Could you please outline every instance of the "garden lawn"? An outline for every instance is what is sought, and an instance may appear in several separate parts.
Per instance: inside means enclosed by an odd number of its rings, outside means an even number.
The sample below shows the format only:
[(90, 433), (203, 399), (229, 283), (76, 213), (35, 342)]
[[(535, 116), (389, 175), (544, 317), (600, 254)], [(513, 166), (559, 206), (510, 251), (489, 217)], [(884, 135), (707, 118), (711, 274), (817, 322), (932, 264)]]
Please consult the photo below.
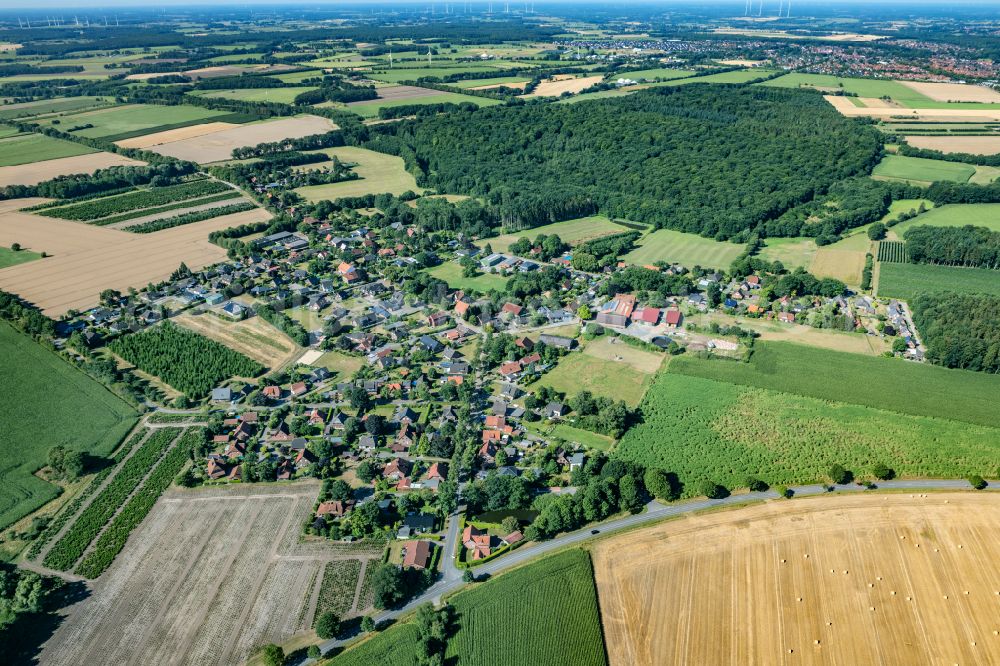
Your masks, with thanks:
[(885, 155), (881, 162), (874, 168), (872, 175), (876, 177), (899, 180), (915, 181), (919, 183), (930, 183), (936, 181), (947, 181), (965, 183), (977, 171), (974, 166), (961, 163), (896, 155)]
[(981, 293), (1000, 295), (1000, 271), (996, 270), (923, 264), (898, 263), (880, 262), (878, 286), (878, 296), (909, 300), (922, 292), (951, 291), (962, 293)]
[[(499, 666), (520, 666), (528, 663), (548, 666), (602, 666), (607, 664), (600, 622), (596, 588), (589, 554), (584, 550), (574, 549), (545, 558), (466, 589), (448, 599), (457, 616), (457, 631), (448, 638), (445, 663)], [(331, 666), (416, 666), (416, 626), (411, 622), (392, 627), (358, 646), (341, 653), (330, 662)]]
[(639, 247), (623, 257), (628, 264), (645, 265), (661, 261), (680, 264), (690, 268), (696, 265), (713, 268), (725, 269), (745, 250), (745, 246), (733, 243), (716, 241), (693, 234), (666, 229), (660, 229), (653, 232), (640, 241)]
[(931, 416), (1000, 428), (1000, 413), (994, 408), (995, 396), (1000, 395), (1000, 377), (983, 373), (949, 369), (891, 359), (827, 350), (784, 342), (758, 342), (749, 363), (701, 359), (688, 355), (676, 357), (671, 361), (670, 372), (792, 393), (827, 400), (833, 400), (918, 416)]
[[(355, 180), (299, 188), (295, 191), (308, 201), (331, 200), (343, 197), (354, 197), (370, 194), (389, 193), (398, 195), (408, 191), (420, 192), (415, 179), (405, 168), (402, 158), (358, 147), (339, 147), (320, 151), (329, 156), (336, 156), (342, 163), (357, 165), (352, 169), (361, 177)], [(301, 167), (301, 170), (315, 169), (324, 165), (320, 163)]]
[(58, 496), (57, 488), (32, 474), (46, 464), (49, 448), (60, 444), (74, 450), (85, 451), (94, 456), (108, 456), (137, 421), (137, 414), (131, 407), (100, 384), (33, 340), (4, 323), (0, 323), (0, 344), (4, 358), (3, 371), (0, 375), (0, 461), (0, 530)]
[(488, 273), (481, 273), (474, 277), (468, 278), (463, 276), (463, 266), (453, 261), (447, 261), (429, 270), (430, 275), (446, 282), (451, 289), (472, 290), (483, 293), (493, 289), (501, 291), (505, 289), (508, 279), (499, 275)]
[(0, 140), (0, 166), (13, 166), (92, 153), (98, 151), (87, 146), (39, 134), (28, 134)]
[(488, 243), (495, 252), (506, 252), (511, 244), (523, 237), (533, 240), (540, 235), (558, 235), (566, 244), (575, 245), (591, 240), (611, 235), (631, 231), (628, 227), (616, 223), (607, 217), (600, 215), (595, 215), (546, 225), (481, 240), (476, 243), (481, 247), (485, 247)]
[(21, 264), (41, 258), (41, 254), (25, 250), (14, 251), (5, 247), (0, 247), (0, 269)]
[[(677, 473), (688, 497), (695, 494), (698, 480), (707, 479), (731, 489), (745, 487), (748, 476), (756, 476), (773, 485), (812, 482), (824, 479), (831, 466), (837, 463), (863, 477), (878, 463), (887, 465), (903, 477), (958, 478), (973, 473), (988, 474), (996, 468), (995, 442), (1000, 441), (1000, 429), (931, 417), (911, 416), (859, 405), (818, 399), (675, 373), (674, 368), (658, 376), (642, 405), (643, 423), (630, 429), (618, 444), (614, 456)], [(843, 370), (841, 374), (863, 384), (853, 373)], [(924, 385), (910, 384), (915, 392), (924, 391)]]

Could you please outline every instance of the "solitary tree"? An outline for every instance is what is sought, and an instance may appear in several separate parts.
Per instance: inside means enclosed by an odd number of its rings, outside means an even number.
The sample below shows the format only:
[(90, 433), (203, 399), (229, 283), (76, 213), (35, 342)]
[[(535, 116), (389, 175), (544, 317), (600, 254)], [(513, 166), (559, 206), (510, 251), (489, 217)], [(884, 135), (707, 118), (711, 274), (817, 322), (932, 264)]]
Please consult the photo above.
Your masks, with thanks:
[(318, 645), (310, 645), (307, 651), (307, 656), (311, 659), (318, 659), (322, 657), (322, 651)]
[(341, 623), (339, 617), (331, 611), (327, 611), (320, 615), (316, 623), (316, 633), (320, 638), (325, 640), (333, 638), (339, 633)]
[(834, 464), (829, 471), (829, 476), (833, 483), (842, 485), (849, 483), (852, 477), (851, 473), (845, 469), (841, 464)]
[(875, 477), (880, 480), (888, 480), (894, 478), (896, 471), (881, 463), (873, 465), (872, 472)]
[(11, 245), (11, 250), (15, 252), (19, 252), (22, 248), (22, 246), (18, 243), (16, 242)]
[(376, 624), (374, 620), (371, 616), (364, 616), (361, 621), (361, 630), (364, 632), (372, 632), (376, 630)]
[(275, 644), (267, 644), (262, 650), (262, 657), (266, 666), (283, 666), (285, 661), (285, 654), (283, 649), (279, 646)]
[(769, 486), (767, 483), (755, 477), (750, 476), (747, 480), (746, 483), (749, 490), (753, 492), (763, 492), (768, 490)]
[(986, 488), (988, 484), (980, 475), (973, 475), (966, 477), (968, 481), (973, 488), (977, 490), (981, 490)]

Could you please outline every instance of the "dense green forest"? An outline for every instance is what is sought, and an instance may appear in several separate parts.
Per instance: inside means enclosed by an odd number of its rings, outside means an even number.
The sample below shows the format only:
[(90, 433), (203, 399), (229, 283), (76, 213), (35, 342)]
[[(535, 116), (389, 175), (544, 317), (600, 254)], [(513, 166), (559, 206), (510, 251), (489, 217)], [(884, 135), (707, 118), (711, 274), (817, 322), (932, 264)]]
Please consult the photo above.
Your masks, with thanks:
[(1000, 234), (987, 228), (967, 225), (962, 227), (917, 226), (905, 231), (904, 237), (909, 258), (914, 263), (928, 263), (981, 268), (996, 269), (1000, 268)]
[(927, 349), (927, 356), (931, 361), (949, 367), (996, 373), (1000, 372), (1000, 297), (981, 294), (934, 293), (920, 295), (910, 303), (913, 313), (914, 322), (920, 332)]
[(164, 323), (141, 333), (124, 336), (113, 341), (109, 346), (113, 352), (142, 370), (160, 378), (173, 387), (193, 398), (201, 398), (220, 382), (235, 377), (255, 377), (266, 369), (254, 360), (196, 333), (179, 327), (170, 322)]
[(880, 156), (882, 144), (878, 132), (841, 116), (817, 94), (806, 91), (695, 85), (647, 90), (629, 96), (570, 105), (536, 104), (496, 107), (374, 127), (367, 147), (402, 156), (423, 186), (482, 197), (498, 209), (501, 221), (512, 230), (595, 212), (724, 239), (744, 240), (753, 228), (823, 194), (840, 180), (869, 172)]

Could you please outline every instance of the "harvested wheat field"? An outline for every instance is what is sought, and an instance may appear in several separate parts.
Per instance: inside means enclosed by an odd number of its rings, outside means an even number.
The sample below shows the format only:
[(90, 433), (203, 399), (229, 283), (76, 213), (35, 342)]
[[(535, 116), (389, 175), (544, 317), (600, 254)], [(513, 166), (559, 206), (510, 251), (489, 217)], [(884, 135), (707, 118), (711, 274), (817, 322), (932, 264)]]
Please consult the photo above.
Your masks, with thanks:
[(1000, 103), (1000, 93), (990, 88), (982, 86), (964, 84), (958, 83), (934, 82), (899, 81), (904, 85), (921, 94), (933, 100), (941, 102), (967, 102)]
[(820, 248), (816, 251), (809, 268), (810, 272), (819, 277), (831, 277), (850, 285), (857, 285), (861, 282), (865, 261), (865, 252), (861, 251)]
[(166, 279), (183, 261), (193, 270), (224, 260), (226, 251), (208, 242), (207, 237), (213, 231), (269, 219), (271, 215), (261, 208), (146, 234), (139, 234), (17, 212), (13, 206), (29, 206), (39, 200), (20, 200), (0, 206), (0, 245), (10, 246), (14, 241), (36, 252), (49, 252), (50, 257), (0, 270), (0, 289), (15, 293), (39, 307), (50, 317), (59, 316), (71, 309), (81, 310), (97, 305), (99, 292), (110, 287), (124, 292), (130, 287), (139, 287)]
[(614, 666), (660, 664), (1000, 664), (1000, 495), (967, 493), (846, 495), (773, 502), (754, 507), (694, 516), (603, 541), (592, 552), (610, 663)]
[(219, 487), (166, 493), (136, 530), (110, 568), (93, 585), (89, 596), (68, 610), (68, 616), (43, 649), (38, 662), (51, 665), (106, 664), (242, 664), (255, 649), (268, 642), (281, 642), (309, 630), (324, 567), (329, 561), (366, 560), (379, 555), (382, 548), (366, 544), (298, 543), (302, 523), (308, 516), (320, 486), (311, 480), (288, 485)]
[(58, 176), (74, 174), (90, 174), (97, 170), (114, 166), (137, 166), (146, 164), (142, 161), (134, 160), (111, 152), (97, 152), (87, 154), (48, 160), (14, 166), (0, 167), (0, 187), (11, 185), (34, 185)]
[(1000, 136), (906, 136), (906, 142), (913, 147), (940, 151), (947, 153), (962, 153), (980, 155), (992, 155), (1000, 153)]
[(550, 79), (544, 80), (526, 97), (558, 96), (566, 92), (575, 94), (580, 92), (585, 89), (602, 81), (604, 77), (599, 75), (586, 77), (574, 78), (564, 78), (558, 75)]
[(235, 128), (241, 125), (225, 122), (210, 122), (176, 129), (163, 131), (123, 140), (116, 142), (119, 147), (126, 148), (148, 148), (159, 145), (203, 136), (224, 130)]
[(230, 159), (232, 151), (236, 148), (256, 145), (260, 143), (279, 141), (283, 139), (298, 138), (328, 132), (338, 128), (330, 120), (316, 116), (305, 115), (260, 123), (241, 125), (202, 136), (169, 142), (158, 145), (153, 148), (155, 152), (180, 159), (203, 163), (223, 161)]
[(843, 115), (849, 117), (864, 117), (945, 122), (960, 120), (966, 122), (994, 122), (1000, 120), (1000, 107), (979, 109), (914, 109), (857, 107), (847, 97), (834, 95), (824, 95), (825, 99)]
[(175, 71), (173, 72), (151, 72), (130, 74), (125, 77), (125, 80), (145, 81), (154, 78), (160, 77), (181, 75), (183, 73), (179, 71)]
[(184, 313), (173, 319), (176, 323), (217, 341), (256, 360), (271, 369), (279, 368), (293, 360), (299, 354), (299, 348), (290, 338), (259, 317), (254, 317), (241, 321), (232, 321), (212, 313), (199, 314)]

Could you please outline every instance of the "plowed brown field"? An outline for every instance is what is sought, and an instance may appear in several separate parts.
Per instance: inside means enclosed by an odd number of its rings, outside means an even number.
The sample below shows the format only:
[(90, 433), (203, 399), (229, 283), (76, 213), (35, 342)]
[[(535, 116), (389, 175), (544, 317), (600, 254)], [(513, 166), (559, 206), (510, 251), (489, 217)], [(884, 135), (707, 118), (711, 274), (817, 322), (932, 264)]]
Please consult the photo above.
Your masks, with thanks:
[(665, 664), (1000, 664), (1000, 495), (970, 493), (855, 495), (771, 502), (764, 505), (685, 518), (601, 542), (593, 550), (593, 560), (610, 663), (614, 666)]

